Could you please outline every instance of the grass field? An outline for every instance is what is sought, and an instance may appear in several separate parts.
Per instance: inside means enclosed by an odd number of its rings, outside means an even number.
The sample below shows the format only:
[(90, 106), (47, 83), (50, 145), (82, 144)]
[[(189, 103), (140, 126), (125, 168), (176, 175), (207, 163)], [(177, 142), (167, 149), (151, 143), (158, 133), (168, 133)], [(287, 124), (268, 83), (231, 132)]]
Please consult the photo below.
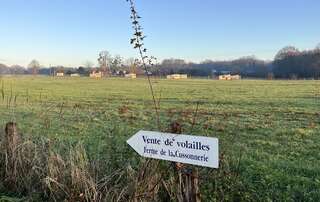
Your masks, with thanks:
[[(201, 185), (204, 201), (217, 200), (236, 200), (239, 194), (241, 200), (256, 201), (320, 201), (320, 81), (281, 81), (247, 80), (233, 81), (191, 80), (153, 80), (157, 97), (160, 97), (162, 131), (166, 131), (171, 121), (177, 121), (182, 124), (184, 133), (198, 135), (219, 137), (221, 154), (227, 160), (231, 170), (237, 173), (237, 177), (230, 179), (206, 177), (212, 170), (201, 168)], [(19, 131), (24, 135), (36, 138), (46, 138), (61, 144), (75, 144), (80, 141), (84, 146), (90, 159), (100, 159), (104, 164), (104, 169), (99, 171), (101, 175), (111, 173), (115, 170), (128, 166), (137, 167), (142, 160), (124, 141), (141, 129), (157, 130), (152, 101), (146, 79), (129, 80), (117, 78), (97, 80), (86, 78), (2, 77), (0, 82), (0, 123), (2, 128), (8, 120), (18, 122)], [(5, 189), (0, 186), (0, 191), (4, 193)]]

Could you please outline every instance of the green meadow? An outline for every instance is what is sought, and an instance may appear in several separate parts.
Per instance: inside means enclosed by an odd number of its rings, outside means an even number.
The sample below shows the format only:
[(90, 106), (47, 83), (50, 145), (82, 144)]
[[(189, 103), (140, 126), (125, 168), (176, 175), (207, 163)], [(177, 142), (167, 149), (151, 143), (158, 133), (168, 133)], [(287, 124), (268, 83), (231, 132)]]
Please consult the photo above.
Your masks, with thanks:
[[(203, 79), (172, 80), (160, 79), (152, 79), (156, 97), (160, 105), (161, 131), (168, 131), (170, 123), (177, 122), (181, 124), (183, 133), (187, 134), (219, 137), (221, 166), (218, 170), (199, 167), (201, 192), (203, 201), (320, 201), (320, 81), (313, 80), (285, 81), (250, 80), (226, 81)], [(152, 99), (147, 80), (142, 78), (136, 79), (113, 78), (105, 79), (36, 77), (29, 76), (0, 78), (0, 124), (2, 129), (8, 121), (17, 122), (20, 135), (26, 139), (30, 138), (35, 142), (42, 140), (52, 143), (54, 151), (66, 154), (67, 147), (81, 143), (85, 150), (89, 161), (99, 160), (98, 176), (111, 175), (114, 171), (130, 167), (135, 170), (145, 159), (141, 158), (126, 143), (127, 139), (141, 129), (148, 130), (158, 130)], [(26, 196), (10, 192), (0, 183), (0, 195), (22, 198)], [(160, 161), (161, 166), (166, 167), (169, 163)], [(118, 183), (125, 186), (127, 178)]]

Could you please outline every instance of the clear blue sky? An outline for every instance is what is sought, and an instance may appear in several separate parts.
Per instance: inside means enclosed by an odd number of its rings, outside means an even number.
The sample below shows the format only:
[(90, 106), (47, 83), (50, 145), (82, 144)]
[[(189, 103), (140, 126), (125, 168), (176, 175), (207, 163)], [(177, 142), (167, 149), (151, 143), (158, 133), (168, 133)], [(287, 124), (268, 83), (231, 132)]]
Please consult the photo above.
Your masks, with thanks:
[[(263, 59), (272, 59), (278, 50), (287, 45), (293, 45), (301, 49), (310, 49), (320, 42), (320, 0), (136, 0), (138, 10), (142, 17), (142, 24), (147, 36), (146, 45), (151, 54), (161, 59), (175, 57), (197, 62), (206, 59), (216, 60), (237, 58), (241, 56), (254, 55)], [(129, 20), (129, 7), (126, 0), (0, 0), (0, 63), (26, 65), (33, 59), (39, 60), (42, 65), (56, 65), (75, 66), (82, 65), (87, 59), (95, 63), (99, 50), (107, 50), (113, 54), (119, 54), (124, 57), (136, 57), (136, 51), (131, 48), (129, 41), (132, 32)]]

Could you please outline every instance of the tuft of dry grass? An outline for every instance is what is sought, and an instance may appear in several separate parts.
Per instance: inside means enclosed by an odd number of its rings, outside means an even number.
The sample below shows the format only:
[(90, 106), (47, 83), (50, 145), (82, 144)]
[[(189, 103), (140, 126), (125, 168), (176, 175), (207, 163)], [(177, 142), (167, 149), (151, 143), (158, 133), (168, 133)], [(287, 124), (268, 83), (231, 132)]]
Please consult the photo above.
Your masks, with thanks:
[[(198, 179), (198, 171), (189, 173), (192, 167), (185, 165), (181, 166), (177, 164), (156, 160), (144, 159), (140, 159), (140, 163), (134, 167), (129, 164), (123, 166), (119, 169), (101, 176), (97, 173), (102, 173), (103, 167), (97, 167), (97, 165), (107, 165), (107, 163), (97, 159), (90, 159), (87, 154), (83, 144), (79, 143), (68, 146), (64, 145), (64, 149), (61, 149), (61, 142), (56, 142), (46, 139), (34, 140), (36, 139), (28, 139), (27, 135), (20, 134), (16, 123), (11, 122), (6, 125), (6, 127), (0, 139), (0, 193), (4, 193), (10, 196), (19, 197), (23, 197), (23, 201), (35, 201), (34, 194), (40, 201), (86, 201), (90, 202), (111, 201), (123, 202), (128, 201), (136, 202), (159, 201), (185, 201), (186, 191), (192, 190), (186, 186), (198, 187), (198, 181), (201, 188), (201, 178)], [(217, 198), (223, 199), (228, 193), (223, 192), (226, 190), (233, 191), (233, 184), (236, 180), (237, 176), (230, 173), (228, 165), (222, 162), (222, 168), (217, 172), (207, 173), (206, 177), (211, 179), (213, 183), (223, 177), (225, 184), (216, 184), (218, 187), (216, 191)], [(181, 132), (182, 128), (179, 122), (173, 122), (170, 126), (170, 131)], [(13, 198), (12, 201), (19, 201), (20, 199)], [(2, 200), (10, 201), (10, 197)], [(192, 185), (195, 181), (197, 185)], [(198, 193), (199, 189), (194, 192)], [(198, 198), (200, 201), (200, 194)]]

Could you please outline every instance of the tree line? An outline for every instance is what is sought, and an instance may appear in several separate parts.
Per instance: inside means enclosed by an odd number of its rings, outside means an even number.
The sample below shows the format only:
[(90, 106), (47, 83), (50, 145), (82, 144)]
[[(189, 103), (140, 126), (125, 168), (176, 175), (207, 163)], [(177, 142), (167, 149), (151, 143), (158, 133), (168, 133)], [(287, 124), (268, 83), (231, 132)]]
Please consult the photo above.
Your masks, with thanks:
[[(300, 51), (296, 48), (292, 46), (285, 47), (277, 53), (273, 61), (269, 61), (261, 60), (253, 56), (242, 57), (238, 59), (226, 61), (218, 61), (206, 60), (199, 63), (187, 62), (181, 59), (165, 59), (151, 67), (149, 73), (158, 76), (163, 76), (176, 73), (187, 74), (191, 76), (208, 77), (214, 77), (223, 74), (239, 74), (243, 77), (256, 78), (267, 78), (296, 79), (308, 78), (319, 79), (320, 77), (320, 43), (315, 49)], [(67, 74), (77, 73), (83, 75), (88, 75), (91, 71), (96, 70), (107, 72), (110, 75), (118, 75), (124, 73), (146, 74), (146, 73), (138, 62), (134, 58), (125, 59), (118, 55), (113, 56), (106, 51), (99, 52), (98, 65), (95, 67), (92, 62), (88, 61), (82, 66), (78, 67), (65, 67), (61, 66), (51, 67), (41, 67), (40, 63), (35, 60), (31, 61), (27, 68), (19, 65), (7, 66), (4, 64), (0, 64), (0, 74), (34, 74), (53, 75), (58, 71), (62, 71)]]
[(238, 59), (227, 61), (217, 61), (207, 60), (200, 63), (188, 63), (180, 59), (164, 59), (161, 63), (156, 65), (153, 69), (153, 73), (157, 75), (164, 75), (176, 73), (181, 73), (193, 76), (209, 76), (214, 77), (223, 74), (238, 74), (243, 77), (254, 78), (266, 78), (270, 79), (274, 78), (287, 79), (303, 79), (305, 78), (320, 79), (320, 44), (311, 50), (300, 51), (296, 48), (292, 46), (285, 47), (277, 53), (273, 61), (267, 61), (258, 59), (254, 56), (242, 57)]

